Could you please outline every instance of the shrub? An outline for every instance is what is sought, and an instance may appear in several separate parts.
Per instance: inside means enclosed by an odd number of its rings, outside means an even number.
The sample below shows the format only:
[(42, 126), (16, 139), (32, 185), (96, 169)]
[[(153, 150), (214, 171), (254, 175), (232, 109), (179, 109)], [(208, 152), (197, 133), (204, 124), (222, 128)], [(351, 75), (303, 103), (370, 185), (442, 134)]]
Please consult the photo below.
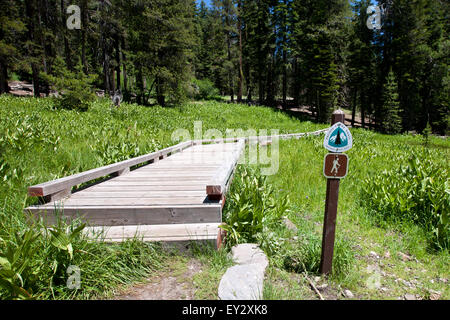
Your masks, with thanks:
[(199, 80), (194, 78), (193, 82), (194, 92), (194, 98), (198, 100), (204, 100), (213, 99), (220, 94), (217, 88), (215, 88), (213, 83), (208, 79)]
[(396, 159), (392, 159), (394, 163), (402, 164), (390, 170), (385, 170), (380, 174), (365, 179), (361, 190), (361, 203), (376, 220), (379, 224), (388, 223), (396, 224), (411, 223), (419, 225), (427, 232), (431, 244), (437, 248), (449, 248), (450, 225), (449, 221), (450, 207), (450, 185), (448, 175), (448, 170), (445, 163), (436, 162), (431, 151), (425, 150), (421, 153), (416, 152), (408, 157), (403, 154), (399, 154)]
[(55, 61), (52, 74), (41, 73), (42, 77), (48, 82), (52, 84), (58, 93), (54, 106), (58, 109), (62, 109), (82, 111), (87, 111), (90, 103), (95, 99), (95, 96), (92, 89), (92, 84), (96, 78), (91, 75), (85, 75), (82, 70), (82, 66), (81, 64), (77, 66), (75, 72), (68, 70), (65, 66), (62, 58), (58, 57)]

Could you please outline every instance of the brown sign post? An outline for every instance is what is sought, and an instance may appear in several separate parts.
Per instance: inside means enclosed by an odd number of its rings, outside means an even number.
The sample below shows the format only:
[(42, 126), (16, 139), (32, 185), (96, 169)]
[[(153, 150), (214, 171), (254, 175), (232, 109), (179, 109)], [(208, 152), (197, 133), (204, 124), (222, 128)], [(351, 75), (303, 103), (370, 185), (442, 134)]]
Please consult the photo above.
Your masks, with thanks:
[[(324, 169), (324, 173), (327, 178), (326, 200), (324, 220), (320, 269), (320, 274), (330, 274), (332, 270), (332, 262), (334, 247), (335, 233), (338, 199), (339, 186), (340, 178), (346, 175), (347, 169), (348, 157), (343, 154), (333, 153), (335, 154), (328, 154), (325, 158)], [(345, 119), (345, 115), (343, 111), (337, 110), (332, 113), (332, 125), (338, 122), (344, 123)], [(330, 172), (330, 175), (325, 174)]]

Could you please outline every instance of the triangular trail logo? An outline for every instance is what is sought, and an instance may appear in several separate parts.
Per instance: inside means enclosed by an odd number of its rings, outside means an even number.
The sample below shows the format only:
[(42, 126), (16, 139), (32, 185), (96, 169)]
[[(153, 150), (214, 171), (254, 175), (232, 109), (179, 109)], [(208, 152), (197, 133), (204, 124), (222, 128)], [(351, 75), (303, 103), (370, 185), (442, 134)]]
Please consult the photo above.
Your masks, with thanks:
[(330, 136), (328, 144), (333, 147), (339, 148), (344, 147), (348, 145), (348, 138), (346, 134), (342, 129), (338, 127), (338, 128), (333, 131)]
[(349, 150), (352, 146), (352, 138), (351, 134), (349, 130), (345, 125), (340, 122), (335, 124), (328, 130), (324, 140), (324, 147), (329, 150), (333, 152), (341, 152)]

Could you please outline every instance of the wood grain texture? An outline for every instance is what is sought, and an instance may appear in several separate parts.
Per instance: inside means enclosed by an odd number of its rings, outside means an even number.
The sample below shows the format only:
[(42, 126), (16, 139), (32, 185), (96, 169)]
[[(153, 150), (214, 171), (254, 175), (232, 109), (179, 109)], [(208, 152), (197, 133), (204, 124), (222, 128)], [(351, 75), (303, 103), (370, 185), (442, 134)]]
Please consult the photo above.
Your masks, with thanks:
[(87, 228), (83, 231), (86, 236), (93, 238), (100, 238), (104, 241), (109, 242), (120, 242), (129, 239), (136, 238), (145, 241), (180, 241), (211, 240), (216, 239), (220, 223), (197, 223), (193, 224), (188, 224), (148, 225), (135, 225), (123, 226), (101, 227), (91, 227)]
[(227, 183), (234, 170), (238, 160), (245, 146), (245, 140), (240, 140), (236, 145), (235, 149), (231, 155), (229, 161), (225, 162), (218, 172), (211, 179), (206, 186), (206, 193), (209, 198), (216, 199), (225, 194), (226, 193)]
[(208, 204), (198, 205), (147, 206), (88, 206), (84, 207), (74, 206), (55, 207), (33, 206), (26, 208), (26, 214), (29, 219), (36, 219), (42, 217), (44, 223), (50, 226), (56, 223), (57, 216), (66, 221), (69, 221), (78, 218), (86, 222), (91, 226), (135, 225), (146, 224), (152, 225), (161, 224), (207, 223), (212, 222), (221, 222), (221, 202)]

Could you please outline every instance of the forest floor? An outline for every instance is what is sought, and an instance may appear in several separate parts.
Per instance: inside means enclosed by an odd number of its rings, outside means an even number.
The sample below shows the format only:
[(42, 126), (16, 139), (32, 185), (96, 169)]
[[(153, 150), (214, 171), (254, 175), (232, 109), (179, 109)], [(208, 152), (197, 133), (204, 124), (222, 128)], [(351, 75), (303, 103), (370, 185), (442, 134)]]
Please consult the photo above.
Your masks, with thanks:
[[(311, 118), (313, 118), (313, 114), (309, 106), (298, 106), (296, 107), (290, 107), (288, 110), (289, 113), (294, 113), (292, 114), (298, 113), (302, 114), (307, 115)], [(351, 120), (352, 114), (351, 110), (343, 109), (343, 110), (345, 114), (345, 124), (348, 126), (352, 125), (351, 124)], [(355, 122), (353, 126), (353, 127), (358, 128), (362, 127), (361, 120), (361, 116), (360, 112), (356, 112), (355, 117)], [(366, 117), (365, 120), (365, 126), (371, 125), (371, 121), (370, 118)]]

